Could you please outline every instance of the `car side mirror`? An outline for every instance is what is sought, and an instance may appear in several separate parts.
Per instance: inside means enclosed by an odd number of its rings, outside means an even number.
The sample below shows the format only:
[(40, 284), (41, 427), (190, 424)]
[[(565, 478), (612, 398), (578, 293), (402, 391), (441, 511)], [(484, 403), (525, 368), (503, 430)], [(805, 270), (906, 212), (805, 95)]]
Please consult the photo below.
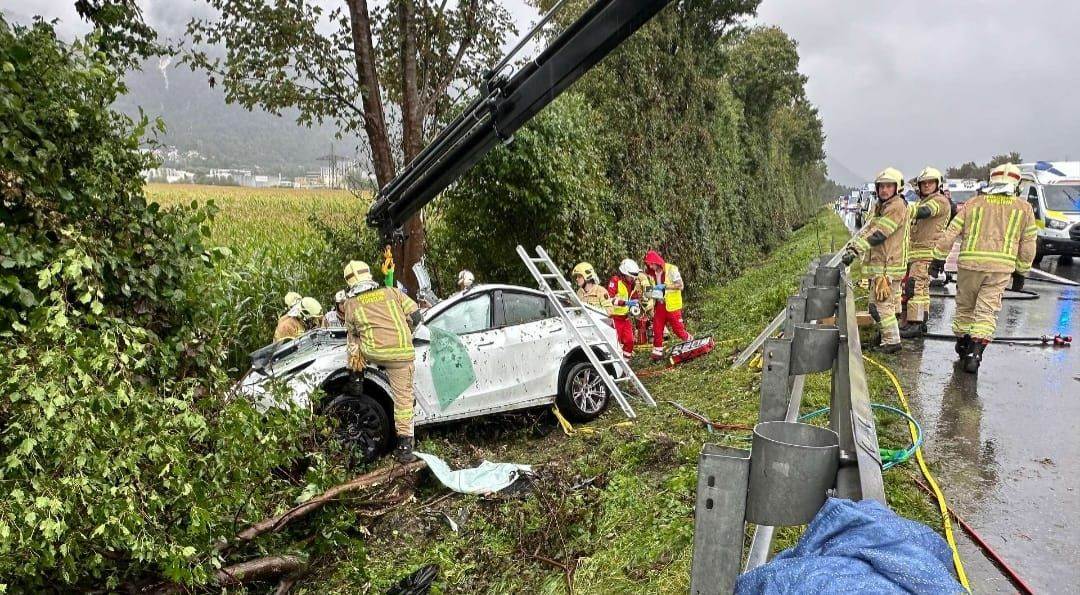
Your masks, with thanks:
[(413, 344), (428, 344), (431, 340), (431, 334), (429, 329), (425, 326), (418, 326), (413, 332)]

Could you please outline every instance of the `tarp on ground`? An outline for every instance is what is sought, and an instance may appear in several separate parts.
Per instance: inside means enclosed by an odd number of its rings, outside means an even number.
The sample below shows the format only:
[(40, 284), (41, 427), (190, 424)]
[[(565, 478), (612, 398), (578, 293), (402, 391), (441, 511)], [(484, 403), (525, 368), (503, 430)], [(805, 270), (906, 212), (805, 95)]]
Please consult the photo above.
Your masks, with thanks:
[(777, 594), (894, 593), (948, 594), (966, 592), (953, 576), (951, 551), (944, 539), (927, 526), (899, 516), (874, 500), (855, 501), (830, 498), (811, 522), (796, 546), (780, 553), (769, 563), (744, 574), (737, 579), (735, 593), (740, 594), (762, 593)]
[(452, 470), (447, 463), (435, 455), (419, 452), (414, 454), (425, 461), (429, 468), (441, 483), (450, 489), (459, 493), (483, 495), (497, 492), (513, 484), (522, 473), (532, 473), (531, 466), (511, 463), (494, 463), (484, 460), (478, 467), (456, 470)]

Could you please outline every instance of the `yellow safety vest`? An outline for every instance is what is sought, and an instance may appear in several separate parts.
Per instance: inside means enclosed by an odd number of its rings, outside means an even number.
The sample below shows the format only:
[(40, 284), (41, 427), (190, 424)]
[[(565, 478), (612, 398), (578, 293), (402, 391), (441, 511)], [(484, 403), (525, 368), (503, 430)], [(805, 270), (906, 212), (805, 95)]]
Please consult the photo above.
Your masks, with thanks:
[(670, 282), (672, 278), (678, 276), (678, 268), (674, 265), (670, 263), (665, 263), (664, 270), (664, 280), (665, 286), (664, 301), (665, 309), (669, 312), (681, 310), (683, 305), (682, 296), (682, 290), (667, 288), (666, 284)]
[(617, 279), (616, 282), (617, 283), (615, 300), (622, 302), (622, 305), (615, 305), (612, 310), (612, 315), (617, 316), (627, 316), (629, 313), (629, 308), (626, 304), (630, 297), (630, 289), (622, 279)]

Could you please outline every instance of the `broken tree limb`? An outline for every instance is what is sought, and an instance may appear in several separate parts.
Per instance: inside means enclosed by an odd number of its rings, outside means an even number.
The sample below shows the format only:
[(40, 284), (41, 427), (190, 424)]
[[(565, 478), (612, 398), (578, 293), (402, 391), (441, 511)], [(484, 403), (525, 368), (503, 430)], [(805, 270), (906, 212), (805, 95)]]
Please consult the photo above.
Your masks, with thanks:
[(250, 581), (279, 576), (285, 574), (294, 573), (302, 569), (305, 565), (302, 559), (296, 556), (278, 555), (280, 556), (268, 556), (235, 564), (219, 569), (215, 575), (215, 580), (218, 585), (225, 586), (235, 586)]
[(337, 499), (342, 494), (356, 490), (377, 486), (404, 476), (424, 468), (426, 464), (422, 460), (402, 465), (393, 465), (357, 477), (345, 483), (335, 486), (279, 515), (269, 517), (250, 526), (239, 533), (234, 540), (219, 543), (216, 549), (220, 551), (228, 548), (234, 543), (246, 543), (265, 533), (277, 531), (294, 520), (301, 518)]

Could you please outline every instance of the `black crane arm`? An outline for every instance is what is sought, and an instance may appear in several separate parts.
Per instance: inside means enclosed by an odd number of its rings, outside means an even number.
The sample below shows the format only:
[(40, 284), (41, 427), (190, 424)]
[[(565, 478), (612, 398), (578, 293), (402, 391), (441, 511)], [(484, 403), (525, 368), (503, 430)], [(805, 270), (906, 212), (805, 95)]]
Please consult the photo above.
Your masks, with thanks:
[(534, 59), (509, 76), (500, 74), (516, 50), (550, 18), (556, 7), (537, 26), (487, 77), (480, 95), (378, 193), (367, 215), (368, 223), (389, 236), (448, 186), (460, 177), (493, 148), (510, 140), (515, 132), (555, 99), (561, 93), (666, 6), (672, 0), (598, 0)]

